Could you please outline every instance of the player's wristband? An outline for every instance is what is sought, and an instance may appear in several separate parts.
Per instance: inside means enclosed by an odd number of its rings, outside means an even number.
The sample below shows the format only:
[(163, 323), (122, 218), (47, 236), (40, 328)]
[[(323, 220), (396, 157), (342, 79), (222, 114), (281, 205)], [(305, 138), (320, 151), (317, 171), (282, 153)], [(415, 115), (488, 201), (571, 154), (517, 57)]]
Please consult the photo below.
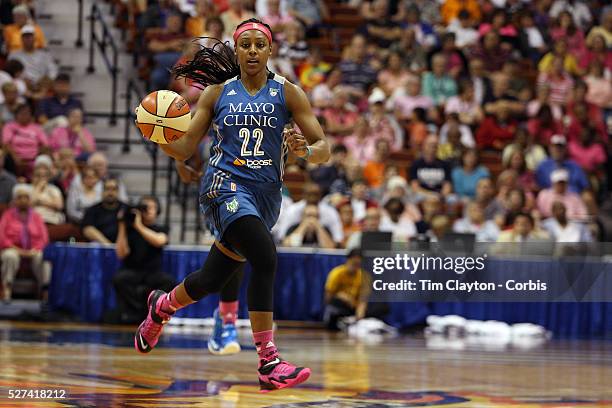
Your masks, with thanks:
[(312, 150), (310, 146), (306, 146), (307, 151), (307, 155), (304, 158), (304, 160), (308, 160), (308, 159), (312, 154)]

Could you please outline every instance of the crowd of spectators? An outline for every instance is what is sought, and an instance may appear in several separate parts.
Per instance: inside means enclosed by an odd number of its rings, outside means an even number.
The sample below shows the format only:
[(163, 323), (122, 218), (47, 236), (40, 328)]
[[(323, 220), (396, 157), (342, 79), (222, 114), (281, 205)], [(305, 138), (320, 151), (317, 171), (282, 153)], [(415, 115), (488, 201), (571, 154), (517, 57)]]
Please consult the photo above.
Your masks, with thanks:
[[(0, 166), (0, 259), (2, 278), (0, 299), (10, 300), (13, 282), (21, 267), (28, 266), (35, 276), (44, 300), (52, 266), (42, 258), (42, 250), (51, 241), (82, 241), (88, 238), (82, 234), (82, 221), (88, 208), (102, 200), (103, 180), (108, 177), (108, 163), (103, 153), (96, 151), (96, 140), (85, 124), (82, 101), (72, 91), (70, 75), (59, 70), (59, 63), (47, 50), (47, 39), (36, 19), (36, 0), (0, 0), (0, 21), (3, 33), (0, 43)], [(124, 184), (119, 184), (119, 195), (124, 200), (128, 200)]]

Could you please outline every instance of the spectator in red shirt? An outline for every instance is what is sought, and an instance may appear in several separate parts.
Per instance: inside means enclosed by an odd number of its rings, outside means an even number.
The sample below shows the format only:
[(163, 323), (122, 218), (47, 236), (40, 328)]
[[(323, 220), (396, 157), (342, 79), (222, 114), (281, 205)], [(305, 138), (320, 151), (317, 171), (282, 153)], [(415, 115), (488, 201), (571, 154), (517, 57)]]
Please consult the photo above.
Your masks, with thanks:
[(574, 105), (572, 114), (570, 116), (570, 123), (567, 130), (567, 137), (568, 141), (579, 141), (581, 133), (584, 128), (592, 128), (595, 132), (594, 136), (596, 141), (607, 143), (608, 137), (606, 130), (602, 121), (599, 121), (589, 115), (587, 103), (581, 102)]
[(486, 117), (476, 132), (476, 140), (478, 148), (491, 148), (500, 150), (513, 139), (517, 128), (517, 121), (510, 117), (508, 108), (505, 102), (501, 101), (496, 103), (494, 114)]
[(555, 134), (563, 134), (563, 128), (561, 123), (554, 118), (550, 105), (544, 103), (540, 108), (536, 117), (531, 119), (527, 123), (527, 129), (530, 135), (531, 136), (540, 143), (544, 145), (548, 145), (551, 137)]
[(588, 43), (588, 49), (586, 50), (584, 58), (579, 60), (579, 66), (585, 70), (593, 61), (597, 61), (604, 67), (604, 71), (608, 75), (612, 75), (612, 51), (606, 46), (606, 42), (603, 35), (596, 34), (590, 37)]
[(30, 258), (33, 272), (44, 290), (50, 281), (50, 269), (48, 264), (43, 261), (43, 249), (48, 243), (48, 233), (42, 217), (32, 208), (32, 186), (25, 184), (17, 184), (13, 189), (13, 206), (3, 213), (0, 223), (0, 256), (2, 263), (1, 269), (3, 290), (2, 298), (5, 302), (10, 301), (12, 285), (18, 269), (23, 258)]

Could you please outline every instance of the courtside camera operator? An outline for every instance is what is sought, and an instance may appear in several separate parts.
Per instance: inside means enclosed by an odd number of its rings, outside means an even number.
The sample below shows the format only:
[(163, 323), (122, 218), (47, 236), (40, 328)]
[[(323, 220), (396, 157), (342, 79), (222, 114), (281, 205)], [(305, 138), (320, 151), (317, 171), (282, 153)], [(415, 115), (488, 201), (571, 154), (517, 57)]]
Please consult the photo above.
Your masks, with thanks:
[(116, 254), (123, 264), (113, 277), (113, 284), (117, 294), (118, 308), (107, 315), (105, 321), (116, 323), (132, 323), (140, 321), (146, 317), (146, 300), (150, 290), (157, 289), (169, 291), (176, 285), (172, 276), (162, 271), (162, 254), (163, 248), (168, 242), (168, 228), (156, 224), (158, 216), (161, 211), (159, 202), (154, 196), (146, 196), (141, 198), (137, 206), (128, 207), (118, 213), (118, 234), (116, 244)]

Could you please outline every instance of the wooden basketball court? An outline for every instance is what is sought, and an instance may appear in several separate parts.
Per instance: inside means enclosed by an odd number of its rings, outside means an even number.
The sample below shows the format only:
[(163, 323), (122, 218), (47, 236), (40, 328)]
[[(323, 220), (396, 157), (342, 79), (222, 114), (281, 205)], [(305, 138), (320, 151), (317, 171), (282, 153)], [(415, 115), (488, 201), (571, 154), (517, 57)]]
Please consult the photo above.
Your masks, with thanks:
[[(247, 332), (241, 333), (241, 342), (247, 349), (235, 356), (214, 357), (206, 349), (206, 332), (186, 333), (173, 329), (164, 334), (157, 349), (147, 355), (139, 355), (133, 348), (133, 328), (103, 328), (99, 326), (0, 322), (0, 407), (310, 407), (413, 407), (430, 406), (453, 407), (612, 407), (612, 344), (604, 341), (553, 341), (536, 350), (487, 351), (480, 349), (449, 350), (428, 348), (423, 337), (405, 336), (386, 340), (378, 344), (368, 344), (349, 339), (344, 334), (331, 334), (317, 330), (280, 329), (277, 336), (282, 355), (289, 360), (304, 364), (314, 369), (311, 379), (297, 388), (260, 395), (254, 369), (256, 357)], [(47, 390), (66, 393), (64, 399), (8, 399), (11, 390)]]

